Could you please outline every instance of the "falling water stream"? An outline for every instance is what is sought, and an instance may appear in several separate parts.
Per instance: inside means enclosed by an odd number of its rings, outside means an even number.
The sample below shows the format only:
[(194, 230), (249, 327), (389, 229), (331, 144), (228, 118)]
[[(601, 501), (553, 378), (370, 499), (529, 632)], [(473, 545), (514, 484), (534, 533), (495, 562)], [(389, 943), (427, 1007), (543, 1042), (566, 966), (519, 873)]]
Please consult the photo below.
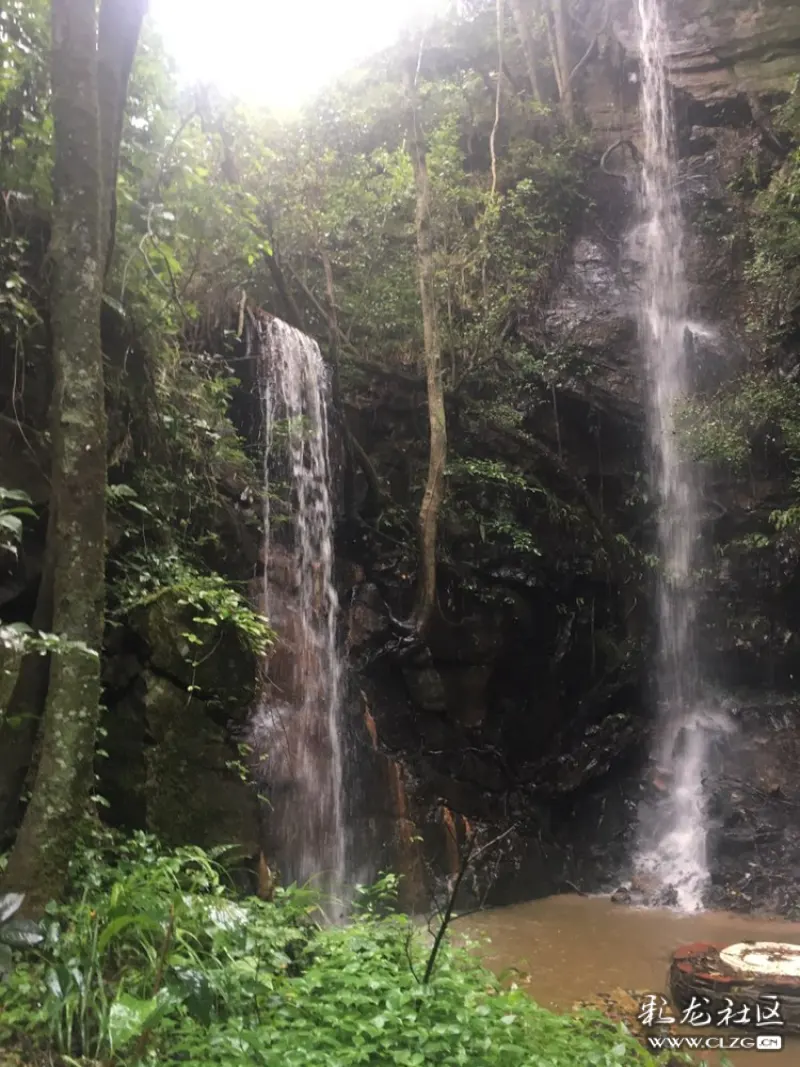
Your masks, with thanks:
[(344, 884), (346, 848), (343, 791), (343, 747), (341, 718), (342, 667), (337, 640), (338, 601), (333, 579), (333, 517), (325, 368), (315, 341), (276, 318), (255, 319), (255, 344), (260, 365), (265, 441), (264, 485), (265, 511), (263, 600), (265, 612), (280, 637), (269, 659), (260, 705), (254, 718), (253, 735), (270, 797), (270, 859), (277, 864), (285, 882), (312, 880), (335, 898), (341, 899)]
[(668, 38), (661, 8), (662, 0), (637, 0), (640, 31), (641, 77), (641, 105), (644, 139), (644, 163), (640, 186), (640, 212), (644, 221), (638, 232), (643, 267), (640, 328), (648, 381), (652, 479), (659, 501), (658, 544), (661, 567), (658, 591), (657, 697), (659, 708), (654, 775), (663, 796), (643, 806), (635, 870), (651, 898), (670, 901), (686, 912), (701, 909), (707, 883), (705, 778), (714, 737), (727, 726), (723, 714), (711, 707), (705, 695), (697, 647), (697, 571), (701, 530), (698, 475), (681, 451), (675, 424), (676, 408), (691, 391), (688, 332), (688, 293), (684, 265), (684, 229), (679, 198), (671, 96), (667, 73)]

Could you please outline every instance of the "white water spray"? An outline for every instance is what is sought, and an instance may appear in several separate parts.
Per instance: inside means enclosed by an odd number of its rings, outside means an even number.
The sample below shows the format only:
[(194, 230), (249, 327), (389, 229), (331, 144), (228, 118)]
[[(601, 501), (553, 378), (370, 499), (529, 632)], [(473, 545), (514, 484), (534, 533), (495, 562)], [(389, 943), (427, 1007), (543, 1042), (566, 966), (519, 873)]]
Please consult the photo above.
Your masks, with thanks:
[(640, 210), (645, 221), (641, 231), (644, 264), (640, 316), (640, 329), (648, 379), (652, 480), (659, 497), (658, 539), (661, 570), (658, 592), (658, 640), (657, 681), (659, 713), (655, 777), (663, 799), (642, 809), (635, 867), (638, 879), (654, 901), (670, 899), (684, 911), (701, 910), (709, 878), (706, 850), (707, 822), (705, 781), (713, 739), (727, 727), (724, 715), (706, 706), (697, 648), (697, 567), (701, 530), (697, 476), (691, 462), (682, 454), (675, 424), (676, 407), (690, 392), (688, 296), (684, 265), (684, 229), (678, 193), (678, 176), (670, 89), (666, 71), (668, 39), (658, 0), (638, 0), (642, 80), (641, 103), (644, 138), (644, 162), (640, 188)]
[(333, 517), (325, 368), (316, 342), (277, 319), (256, 320), (256, 353), (260, 361), (265, 440), (264, 610), (278, 634), (278, 645), (269, 658), (267, 679), (253, 725), (253, 735), (270, 795), (269, 827), (273, 854), (286, 882), (311, 880), (340, 899), (344, 882), (346, 850), (343, 801), (342, 670), (336, 631), (338, 600), (333, 579)]

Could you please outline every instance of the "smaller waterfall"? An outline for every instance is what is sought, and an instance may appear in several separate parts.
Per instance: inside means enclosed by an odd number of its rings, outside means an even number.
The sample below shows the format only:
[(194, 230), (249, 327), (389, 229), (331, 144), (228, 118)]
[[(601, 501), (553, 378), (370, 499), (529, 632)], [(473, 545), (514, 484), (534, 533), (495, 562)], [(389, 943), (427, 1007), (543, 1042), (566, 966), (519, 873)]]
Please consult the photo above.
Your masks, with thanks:
[(254, 318), (256, 336), (250, 340), (259, 361), (265, 438), (263, 584), (264, 609), (278, 635), (278, 643), (269, 658), (261, 699), (251, 727), (261, 776), (268, 786), (271, 860), (279, 866), (284, 881), (303, 883), (311, 879), (333, 896), (341, 898), (345, 875), (346, 848), (343, 793), (342, 668), (337, 639), (338, 600), (334, 585), (333, 516), (325, 369), (317, 342), (275, 318)]

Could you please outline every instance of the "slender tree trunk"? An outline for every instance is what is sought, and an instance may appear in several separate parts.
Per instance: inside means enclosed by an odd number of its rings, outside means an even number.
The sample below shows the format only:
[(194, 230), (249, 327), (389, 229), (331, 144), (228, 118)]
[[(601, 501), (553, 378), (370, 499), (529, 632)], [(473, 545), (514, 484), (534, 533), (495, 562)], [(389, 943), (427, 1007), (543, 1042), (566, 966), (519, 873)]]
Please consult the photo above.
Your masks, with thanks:
[(492, 177), (491, 192), (492, 198), (496, 196), (498, 179), (497, 168), (497, 159), (496, 142), (501, 116), (504, 48), (504, 5), (503, 0), (496, 0), (496, 15), (498, 58), (498, 69), (495, 102), (495, 115), (490, 140), (491, 173)]
[(572, 55), (571, 38), (566, 4), (567, 0), (550, 0), (552, 16), (552, 35), (553, 61), (559, 88), (561, 106), (565, 121), (571, 126), (576, 122), (574, 91), (571, 75), (574, 67)]
[(122, 136), (129, 81), (143, 21), (148, 5), (148, 0), (102, 0), (99, 16), (97, 54), (97, 69), (99, 102), (101, 171), (103, 187), (101, 247), (104, 251), (104, 273), (108, 272), (113, 255), (117, 210), (116, 189)]
[[(54, 203), (50, 255), (53, 266), (50, 312), (54, 354), (52, 515), (53, 587), (53, 630), (68, 644), (53, 657), (45, 708), (40, 757), (32, 795), (7, 869), (6, 884), (27, 894), (27, 908), (34, 909), (62, 891), (80, 820), (90, 788), (101, 691), (99, 658), (104, 624), (106, 425), (100, 322), (104, 273), (111, 240), (112, 192), (117, 170), (103, 178), (102, 156), (108, 152), (107, 167), (116, 167), (122, 119), (107, 120), (114, 132), (102, 138), (99, 94), (98, 21), (95, 0), (52, 0), (52, 79), (55, 158), (53, 175)], [(120, 61), (131, 49), (116, 50), (109, 41), (114, 13), (121, 15), (119, 0), (111, 0), (111, 15), (99, 16), (106, 29), (105, 55)], [(124, 109), (118, 86), (114, 100)], [(107, 100), (102, 114), (109, 116), (111, 100)]]
[(431, 224), (431, 198), (425, 146), (420, 128), (413, 71), (408, 70), (405, 75), (408, 100), (408, 139), (416, 190), (416, 226), (419, 283), (423, 321), (430, 438), (428, 475), (419, 517), (420, 571), (414, 617), (415, 628), (422, 634), (428, 628), (436, 605), (437, 562), (436, 557), (439, 514), (444, 497), (447, 450), (447, 434), (441, 362), (441, 352), (436, 310), (433, 236)]
[(534, 99), (538, 105), (542, 103), (543, 97), (536, 58), (535, 44), (529, 20), (523, 6), (523, 0), (509, 0), (512, 13), (517, 33), (521, 43), (526, 62), (528, 76)]

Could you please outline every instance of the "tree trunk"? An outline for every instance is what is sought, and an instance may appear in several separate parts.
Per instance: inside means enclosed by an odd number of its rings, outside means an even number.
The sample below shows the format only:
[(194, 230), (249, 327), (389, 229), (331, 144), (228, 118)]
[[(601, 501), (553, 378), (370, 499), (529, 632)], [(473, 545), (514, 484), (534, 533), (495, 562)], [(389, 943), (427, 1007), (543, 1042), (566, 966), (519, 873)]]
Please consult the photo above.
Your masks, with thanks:
[(501, 116), (502, 90), (504, 58), (504, 7), (503, 0), (496, 0), (496, 15), (498, 58), (498, 68), (495, 101), (495, 114), (490, 139), (491, 173), (492, 177), (491, 192), (492, 199), (496, 196), (498, 179), (496, 142)]
[(423, 634), (430, 623), (436, 604), (437, 561), (436, 556), (439, 515), (444, 496), (447, 452), (447, 435), (441, 363), (441, 353), (436, 311), (433, 237), (431, 223), (431, 198), (425, 145), (420, 131), (413, 71), (406, 70), (406, 85), (408, 100), (408, 138), (416, 191), (416, 231), (420, 295), (423, 320), (430, 439), (428, 476), (419, 516), (420, 570), (413, 624)]
[(50, 253), (53, 269), (50, 312), (54, 355), (52, 507), (53, 511), (53, 629), (68, 644), (53, 657), (44, 718), (41, 751), (33, 792), (7, 869), (6, 884), (27, 894), (29, 911), (62, 891), (80, 820), (90, 787), (100, 698), (99, 652), (103, 635), (105, 530), (106, 426), (100, 323), (104, 266), (104, 240), (110, 229), (103, 224), (104, 193), (101, 169), (96, 0), (52, 0), (52, 75), (54, 135), (54, 205)]
[(567, 0), (550, 0), (553, 23), (552, 43), (553, 51), (553, 62), (558, 82), (562, 112), (568, 125), (573, 126), (576, 120), (573, 83), (571, 77), (574, 66), (572, 55), (571, 37), (566, 6)]
[[(110, 269), (116, 224), (116, 183), (129, 80), (142, 23), (148, 5), (146, 0), (103, 0), (97, 30), (97, 84), (100, 166), (102, 181), (101, 228), (100, 247), (105, 250), (104, 274)], [(9, 720), (0, 729), (0, 749), (3, 753), (0, 787), (0, 842), (16, 824), (20, 808), (22, 787), (30, 770), (36, 735), (47, 697), (50, 671), (49, 657), (29, 654), (22, 663), (9, 704)], [(57, 537), (55, 515), (56, 499), (54, 494), (50, 502), (50, 519), (47, 538), (47, 554), (33, 621), (34, 630), (53, 630), (54, 543)], [(54, 409), (53, 441), (58, 437), (61, 413)]]
[(129, 81), (143, 21), (148, 5), (148, 0), (102, 0), (99, 17), (97, 53), (97, 70), (99, 101), (101, 171), (103, 186), (101, 247), (104, 251), (104, 274), (108, 272), (113, 254), (117, 213), (116, 190), (120, 151)]
[(543, 98), (536, 59), (535, 44), (529, 21), (523, 6), (523, 0), (509, 0), (515, 25), (523, 50), (526, 62), (528, 77), (535, 102), (541, 105)]

